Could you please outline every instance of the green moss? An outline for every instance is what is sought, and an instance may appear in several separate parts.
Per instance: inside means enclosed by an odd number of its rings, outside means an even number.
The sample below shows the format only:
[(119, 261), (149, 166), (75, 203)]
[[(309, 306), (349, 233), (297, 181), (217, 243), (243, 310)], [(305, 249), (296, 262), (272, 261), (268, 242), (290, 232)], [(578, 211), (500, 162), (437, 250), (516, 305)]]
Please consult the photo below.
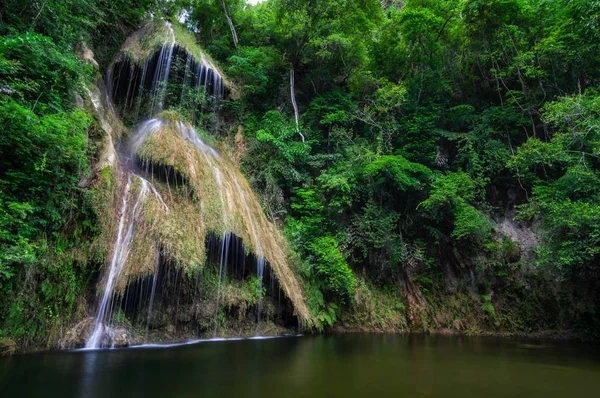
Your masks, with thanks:
[(18, 346), (14, 340), (8, 338), (4, 338), (0, 337), (0, 356), (7, 356), (12, 355), (16, 353), (18, 349)]
[[(145, 23), (142, 28), (129, 37), (121, 49), (121, 53), (117, 57), (124, 56), (140, 66), (155, 53), (160, 50), (165, 43), (171, 42), (173, 38), (165, 20), (153, 20)], [(204, 62), (213, 67), (223, 78), (225, 84), (230, 87), (232, 86), (230, 81), (224, 75), (223, 70), (201, 47), (197, 42), (195, 36), (182, 25), (176, 22), (172, 22), (171, 25), (176, 44), (182, 47), (195, 58), (197, 62)]]
[(400, 332), (408, 330), (406, 300), (404, 293), (398, 286), (391, 286), (377, 287), (373, 285), (368, 285), (364, 283), (360, 283), (356, 290), (356, 300), (352, 307), (342, 309), (340, 313), (340, 320), (342, 324), (351, 329), (365, 330), (392, 331)]

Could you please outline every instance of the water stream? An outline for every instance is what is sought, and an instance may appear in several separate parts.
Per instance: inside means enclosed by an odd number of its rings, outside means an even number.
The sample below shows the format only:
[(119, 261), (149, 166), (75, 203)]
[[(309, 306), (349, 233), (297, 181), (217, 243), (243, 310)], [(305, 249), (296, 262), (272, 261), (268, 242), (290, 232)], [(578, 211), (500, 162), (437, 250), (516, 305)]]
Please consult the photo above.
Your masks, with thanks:
[[(140, 209), (149, 191), (152, 192), (155, 196), (163, 205), (166, 212), (168, 208), (154, 186), (147, 180), (135, 174), (128, 173), (127, 179), (122, 198), (122, 202), (118, 230), (116, 239), (114, 243), (112, 257), (110, 262), (101, 300), (95, 319), (93, 332), (86, 343), (85, 347), (89, 349), (112, 345), (111, 337), (113, 332), (110, 327), (110, 323), (114, 308), (114, 288), (117, 281), (129, 256), (134, 235), (135, 219), (140, 216)], [(139, 193), (135, 197), (133, 203), (130, 198), (132, 178), (140, 181), (141, 185)]]
[[(131, 187), (131, 177), (129, 174), (123, 195), (121, 211), (117, 237), (114, 245), (112, 258), (109, 267), (107, 279), (102, 297), (95, 320), (94, 330), (86, 344), (86, 348), (95, 348), (101, 346), (103, 337), (106, 335), (106, 328), (105, 321), (111, 313), (109, 310), (112, 306), (114, 285), (129, 255), (133, 234), (134, 224), (140, 202), (143, 200), (148, 190), (148, 186), (147, 181), (142, 179), (142, 187), (133, 205), (128, 207), (129, 201), (129, 194)], [(130, 211), (127, 210), (131, 207)]]

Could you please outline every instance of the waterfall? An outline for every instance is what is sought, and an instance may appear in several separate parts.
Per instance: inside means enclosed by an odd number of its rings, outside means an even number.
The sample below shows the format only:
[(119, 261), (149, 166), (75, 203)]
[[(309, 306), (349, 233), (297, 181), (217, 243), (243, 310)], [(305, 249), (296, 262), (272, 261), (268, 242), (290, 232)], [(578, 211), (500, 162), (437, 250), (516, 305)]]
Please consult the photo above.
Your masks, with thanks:
[(145, 121), (140, 124), (134, 131), (130, 140), (129, 145), (129, 153), (131, 154), (135, 153), (139, 151), (145, 139), (151, 134), (155, 132), (164, 125), (163, 119), (154, 118)]
[(257, 277), (259, 281), (259, 294), (257, 308), (257, 319), (258, 327), (260, 328), (261, 317), (262, 313), (262, 298), (263, 282), (265, 266), (265, 257), (260, 257), (257, 262)]
[(223, 270), (225, 266), (225, 273), (228, 259), (230, 241), (231, 239), (231, 233), (227, 232), (223, 236), (221, 251), (221, 256), (219, 267), (219, 275), (217, 292), (216, 299), (215, 327), (214, 334), (217, 335), (218, 331), (218, 325), (219, 305), (221, 286), (223, 275)]
[(158, 277), (160, 261), (160, 253), (157, 248), (156, 257), (156, 263), (153, 278), (151, 294), (146, 325), (146, 334), (147, 336), (150, 326), (151, 318), (154, 302)]
[[(112, 340), (110, 324), (114, 310), (115, 300), (114, 288), (117, 281), (129, 256), (132, 242), (134, 238), (134, 229), (136, 218), (140, 216), (140, 207), (145, 199), (149, 191), (154, 193), (156, 199), (160, 201), (165, 211), (168, 211), (168, 208), (153, 185), (145, 179), (137, 175), (129, 173), (123, 195), (117, 237), (114, 243), (113, 253), (109, 267), (108, 274), (101, 301), (95, 319), (93, 332), (86, 343), (86, 348), (98, 348), (106, 345), (103, 340), (106, 335)], [(129, 199), (131, 188), (132, 176), (140, 180), (141, 184), (140, 190), (134, 202), (130, 203)]]
[[(225, 92), (224, 80), (207, 57), (198, 58), (178, 44), (173, 30), (168, 23), (170, 38), (140, 63), (121, 55), (106, 73), (107, 94), (100, 99), (99, 90), (88, 92), (103, 129), (107, 134), (113, 160), (103, 166), (117, 168), (121, 196), (115, 200), (113, 211), (119, 219), (114, 231), (103, 230), (103, 236), (115, 236), (100, 286), (99, 303), (85, 348), (121, 346), (123, 318), (136, 327), (130, 330), (148, 341), (168, 318), (169, 334), (192, 330), (207, 332), (213, 325), (212, 301), (214, 296), (214, 335), (219, 334), (220, 310), (241, 297), (229, 294), (233, 281), (251, 281), (250, 274), (257, 277), (259, 295), (254, 308), (259, 326), (263, 321), (263, 291), (275, 301), (282, 288), (287, 296), (280, 313), (290, 315), (289, 308), (293, 308), (305, 320), (310, 316), (297, 281), (289, 266), (284, 243), (275, 226), (270, 224), (246, 180), (224, 154), (204, 142), (194, 127), (161, 112), (173, 105), (183, 109), (192, 102), (190, 119), (196, 119), (198, 111), (203, 112), (207, 102), (198, 100), (210, 95), (213, 99), (213, 111), (217, 111)], [(200, 284), (206, 264), (214, 265), (219, 278), (215, 283)], [(122, 139), (121, 132), (126, 131), (117, 111), (129, 122), (137, 124), (126, 139)], [(199, 307), (211, 302), (208, 314)], [(299, 115), (292, 94), (297, 125)], [(290, 84), (294, 94), (293, 69)], [(121, 144), (115, 146), (112, 141), (121, 139)], [(120, 128), (110, 128), (117, 121)], [(196, 322), (194, 328), (189, 328), (190, 322)]]
[[(112, 307), (114, 283), (119, 275), (128, 256), (133, 236), (134, 223), (138, 206), (145, 196), (147, 192), (147, 184), (144, 179), (142, 183), (142, 188), (132, 208), (129, 220), (127, 220), (128, 197), (131, 185), (131, 179), (129, 175), (127, 181), (122, 201), (121, 214), (118, 231), (117, 238), (114, 245), (113, 254), (109, 268), (109, 272), (106, 284), (100, 305), (96, 316), (94, 330), (86, 344), (86, 348), (95, 348), (100, 347), (106, 326), (103, 321), (110, 315), (109, 307)], [(126, 222), (127, 224), (125, 235), (123, 235)]]
[[(130, 145), (132, 156), (140, 151), (144, 142), (151, 141), (154, 135), (162, 131), (169, 131), (178, 135), (168, 139), (171, 141), (176, 138), (182, 140), (180, 145), (190, 144), (204, 162), (192, 168), (205, 169), (213, 174), (220, 212), (226, 232), (222, 235), (217, 262), (218, 272), (217, 290), (215, 299), (214, 334), (218, 333), (222, 286), (226, 279), (228, 264), (232, 261), (231, 256), (236, 257), (231, 252), (237, 250), (237, 242), (230, 231), (234, 228), (235, 220), (244, 220), (243, 224), (246, 229), (248, 239), (247, 243), (251, 245), (255, 258), (256, 263), (255, 274), (259, 281), (258, 289), (260, 293), (257, 302), (257, 319), (260, 324), (262, 320), (263, 304), (262, 290), (268, 284), (272, 289), (271, 293), (275, 294), (276, 283), (271, 270), (267, 273), (268, 267), (263, 246), (263, 242), (266, 231), (263, 226), (255, 221), (256, 217), (246, 198), (251, 194), (247, 185), (242, 182), (241, 176), (233, 171), (232, 167), (217, 151), (202, 140), (197, 132), (192, 126), (179, 121), (170, 121), (157, 118), (142, 122), (133, 135)], [(192, 159), (192, 154), (186, 154), (185, 159)], [(244, 272), (239, 276), (243, 278)]]
[(171, 67), (174, 45), (175, 47), (175, 42), (171, 42), (170, 44), (165, 43), (162, 48), (159, 57), (158, 65), (156, 69), (152, 85), (153, 104), (152, 105), (152, 114), (160, 113), (163, 109), (164, 101)]
[(189, 92), (185, 89), (190, 86), (191, 75), (191, 71), (190, 70), (192, 58), (189, 53), (186, 53), (186, 59), (184, 75), (183, 80), (183, 88), (181, 93), (180, 106), (182, 109), (185, 105), (185, 101), (187, 100)]
[[(218, 110), (225, 93), (225, 86), (223, 78), (208, 57), (201, 53), (199, 58), (178, 43), (171, 23), (165, 22), (168, 38), (155, 53), (150, 53), (146, 59), (136, 60), (127, 55), (135, 51), (125, 47), (115, 63), (111, 64), (106, 74), (107, 85), (110, 99), (120, 108), (121, 116), (133, 117), (133, 122), (138, 122), (141, 117), (154, 117), (170, 106), (177, 105), (182, 109), (195, 108), (196, 113), (205, 111), (207, 102), (212, 102), (213, 110)], [(168, 98), (167, 89), (171, 93), (177, 90), (176, 97)], [(180, 62), (185, 64), (185, 68), (173, 68)]]
[[(163, 190), (169, 188), (170, 174), (196, 170), (202, 171), (202, 178), (195, 174), (175, 176), (175, 180), (190, 186), (193, 192), (203, 195), (212, 193), (214, 200), (211, 214), (222, 216), (222, 223), (208, 228), (223, 229), (215, 262), (218, 267), (218, 277), (214, 299), (214, 335), (218, 335), (221, 322), (220, 311), (228, 298), (223, 295), (223, 286), (234, 279), (242, 280), (246, 278), (246, 259), (250, 258), (256, 266), (247, 269), (258, 278), (258, 294), (256, 305), (257, 334), (263, 321), (263, 291), (275, 299), (280, 288), (267, 258), (283, 261), (271, 228), (264, 224), (266, 220), (258, 202), (253, 197), (247, 182), (217, 150), (206, 144), (192, 126), (179, 121), (152, 118), (141, 122), (134, 130), (127, 144), (122, 147), (119, 164), (127, 177), (122, 194), (119, 224), (111, 260), (104, 277), (102, 296), (95, 320), (93, 332), (87, 341), (86, 348), (110, 347), (115, 344), (117, 332), (112, 323), (112, 316), (121, 312), (131, 322), (146, 328), (145, 339), (151, 338), (152, 319), (157, 310), (168, 314), (176, 323), (187, 305), (196, 308), (199, 274), (185, 272), (179, 265), (174, 273), (168, 269), (174, 265), (166, 258), (163, 269), (159, 258), (170, 245), (152, 231), (168, 219), (174, 210), (176, 216), (182, 216), (172, 195), (166, 203), (156, 186), (145, 178), (151, 171), (164, 169), (156, 184), (163, 182)], [(151, 247), (142, 246), (155, 253), (154, 266), (150, 268), (144, 264), (134, 263), (129, 259), (132, 246), (139, 248), (132, 252), (139, 254), (140, 246), (132, 245), (136, 237), (152, 241)], [(149, 151), (163, 148), (164, 144), (180, 152), (178, 156), (187, 164), (170, 163), (157, 164)], [(202, 217), (211, 217), (206, 212), (204, 199), (200, 198), (199, 210)], [(170, 151), (160, 154), (161, 160), (172, 155)], [(148, 205), (152, 208), (154, 213), (147, 213)], [(139, 192), (134, 188), (139, 180)], [(252, 254), (245, 254), (245, 249), (250, 249)], [(209, 255), (212, 248), (206, 244)], [(165, 308), (165, 299), (170, 300)]]

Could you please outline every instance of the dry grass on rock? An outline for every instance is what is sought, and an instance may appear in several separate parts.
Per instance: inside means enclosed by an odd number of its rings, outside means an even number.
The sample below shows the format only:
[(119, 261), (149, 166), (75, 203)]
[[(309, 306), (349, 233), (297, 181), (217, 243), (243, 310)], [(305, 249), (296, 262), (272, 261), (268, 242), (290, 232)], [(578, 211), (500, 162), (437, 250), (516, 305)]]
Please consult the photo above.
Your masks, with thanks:
[[(228, 159), (203, 143), (191, 127), (172, 120), (162, 120), (160, 127), (145, 138), (135, 153), (141, 164), (152, 170), (147, 177), (151, 187), (141, 201), (134, 223), (135, 236), (127, 259), (115, 288), (115, 293), (123, 293), (128, 284), (154, 273), (157, 265), (156, 256), (159, 251), (164, 262), (190, 273), (199, 270), (206, 262), (205, 242), (208, 234), (213, 233), (222, 236), (227, 231), (243, 239), (246, 250), (265, 257), (271, 266), (283, 290), (292, 302), (298, 316), (306, 326), (313, 325), (313, 319), (304, 299), (302, 288), (288, 260), (288, 248), (279, 230), (266, 217), (260, 204), (243, 175)], [(111, 247), (115, 240), (126, 178), (126, 173), (119, 172), (116, 168), (114, 175), (108, 173), (98, 187), (104, 202), (98, 204), (102, 220), (101, 246)], [(140, 177), (133, 175), (128, 200), (133, 201), (139, 196), (142, 183)], [(127, 214), (128, 220), (134, 215)]]

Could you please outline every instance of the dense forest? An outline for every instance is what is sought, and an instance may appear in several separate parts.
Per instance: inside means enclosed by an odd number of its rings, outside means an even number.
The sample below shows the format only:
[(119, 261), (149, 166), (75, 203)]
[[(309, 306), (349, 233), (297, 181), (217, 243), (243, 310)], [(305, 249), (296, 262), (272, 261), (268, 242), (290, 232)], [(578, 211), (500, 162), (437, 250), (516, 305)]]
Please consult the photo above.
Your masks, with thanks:
[[(224, 73), (230, 83), (216, 120), (208, 116), (192, 121), (228, 147), (259, 198), (266, 216), (282, 230), (297, 257), (306, 301), (316, 321), (313, 330), (458, 331), (469, 333), (534, 333), (552, 331), (564, 336), (597, 337), (599, 331), (600, 277), (600, 0), (268, 0), (252, 5), (244, 0), (79, 0), (27, 1), (3, 0), (0, 11), (0, 351), (44, 347), (73, 324), (105, 265), (105, 255), (90, 243), (100, 233), (94, 165), (98, 160), (99, 123), (81, 103), (89, 87), (107, 70), (121, 44), (146, 21), (161, 18), (186, 27)], [(189, 110), (173, 106), (171, 110), (185, 117)]]

